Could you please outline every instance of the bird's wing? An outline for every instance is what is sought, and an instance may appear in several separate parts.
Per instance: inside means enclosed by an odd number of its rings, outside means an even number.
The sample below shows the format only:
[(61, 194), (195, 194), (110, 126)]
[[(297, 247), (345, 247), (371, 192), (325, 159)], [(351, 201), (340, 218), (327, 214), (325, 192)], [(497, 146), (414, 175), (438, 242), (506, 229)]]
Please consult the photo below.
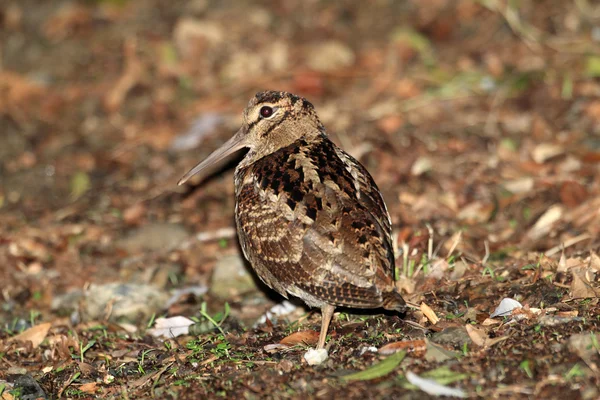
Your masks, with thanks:
[(271, 156), (268, 164), (258, 162), (248, 173), (245, 185), (239, 190), (237, 216), (242, 246), (246, 255), (266, 283), (280, 292), (292, 284), (318, 298), (333, 304), (360, 307), (375, 307), (381, 304), (382, 291), (391, 290), (393, 283), (394, 255), (390, 237), (391, 225), (385, 205), (371, 176), (358, 162), (326, 140), (318, 146), (307, 147), (302, 152), (281, 151)]

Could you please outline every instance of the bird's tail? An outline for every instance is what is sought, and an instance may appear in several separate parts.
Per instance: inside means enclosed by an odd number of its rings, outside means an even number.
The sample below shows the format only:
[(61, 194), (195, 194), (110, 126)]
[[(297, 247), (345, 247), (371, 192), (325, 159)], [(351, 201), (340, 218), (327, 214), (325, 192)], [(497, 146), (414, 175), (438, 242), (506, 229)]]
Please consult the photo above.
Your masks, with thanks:
[(391, 291), (383, 293), (383, 307), (384, 309), (396, 311), (400, 313), (404, 313), (407, 308), (405, 301), (399, 292), (395, 289), (391, 290)]

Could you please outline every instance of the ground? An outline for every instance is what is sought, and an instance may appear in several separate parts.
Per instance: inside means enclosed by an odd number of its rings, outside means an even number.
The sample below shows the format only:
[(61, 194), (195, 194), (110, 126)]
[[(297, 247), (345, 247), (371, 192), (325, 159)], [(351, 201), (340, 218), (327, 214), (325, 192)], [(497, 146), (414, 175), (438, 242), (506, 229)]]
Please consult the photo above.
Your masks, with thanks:
[[(600, 5), (594, 1), (415, 0), (394, 2), (149, 0), (5, 1), (0, 8), (0, 397), (5, 398), (334, 398), (423, 398), (453, 388), (455, 395), (489, 398), (598, 398), (600, 394), (600, 257)], [(283, 299), (261, 286), (241, 258), (233, 220), (233, 159), (203, 181), (177, 188), (178, 178), (236, 132), (244, 105), (255, 92), (267, 89), (289, 90), (311, 100), (333, 140), (365, 165), (380, 187), (393, 220), (397, 250), (398, 287), (412, 306), (405, 316), (339, 309), (329, 332), (329, 359), (310, 367), (302, 356), (314, 343), (321, 316), (298, 303), (286, 304), (289, 313), (258, 319)], [(158, 317), (185, 316), (197, 322), (187, 334), (168, 339), (152, 335)], [(490, 317), (505, 297), (520, 302), (503, 315)], [(415, 374), (445, 386), (413, 385)]]

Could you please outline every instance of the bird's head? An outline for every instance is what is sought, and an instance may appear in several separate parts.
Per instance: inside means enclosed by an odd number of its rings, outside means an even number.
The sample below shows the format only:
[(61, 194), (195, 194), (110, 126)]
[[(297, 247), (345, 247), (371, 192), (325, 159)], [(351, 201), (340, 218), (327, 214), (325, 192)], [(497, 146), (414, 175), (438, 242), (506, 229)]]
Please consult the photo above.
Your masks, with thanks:
[(287, 92), (267, 91), (257, 93), (249, 102), (243, 114), (243, 124), (233, 137), (216, 150), (203, 161), (198, 164), (182, 177), (177, 184), (181, 185), (194, 175), (212, 166), (231, 154), (243, 148), (250, 149), (243, 162), (251, 163), (303, 138), (308, 141), (323, 134), (324, 130), (312, 104), (303, 98)]

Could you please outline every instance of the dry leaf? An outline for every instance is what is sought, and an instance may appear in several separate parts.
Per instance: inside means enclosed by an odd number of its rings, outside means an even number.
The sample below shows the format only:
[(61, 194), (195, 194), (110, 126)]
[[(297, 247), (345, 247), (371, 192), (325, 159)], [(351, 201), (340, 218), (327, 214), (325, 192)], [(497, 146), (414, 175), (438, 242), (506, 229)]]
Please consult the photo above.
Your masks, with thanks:
[(592, 252), (590, 256), (590, 267), (595, 270), (599, 272), (600, 272), (600, 257), (594, 252)]
[(495, 205), (491, 203), (485, 203), (478, 201), (476, 201), (471, 203), (464, 206), (459, 212), (457, 216), (460, 219), (470, 224), (475, 224), (484, 222), (488, 220), (495, 209)]
[(486, 318), (481, 324), (483, 326), (487, 326), (500, 324), (501, 322), (501, 321), (494, 319), (490, 318)]
[(155, 337), (159, 337), (174, 338), (183, 335), (187, 335), (189, 332), (189, 327), (194, 324), (194, 321), (182, 316), (174, 316), (176, 317), (164, 318), (158, 318), (156, 319), (154, 328), (148, 329), (148, 333)]
[(553, 205), (539, 218), (532, 228), (528, 231), (527, 235), (531, 240), (536, 240), (545, 236), (549, 233), (554, 223), (558, 221), (562, 216), (564, 211), (562, 206), (558, 205)]
[(264, 346), (264, 350), (268, 353), (275, 353), (281, 351), (288, 350), (289, 348), (289, 346), (279, 343), (275, 343), (273, 344), (269, 344)]
[(97, 383), (95, 382), (88, 382), (90, 383), (86, 383), (79, 386), (79, 390), (85, 393), (92, 394), (96, 392), (97, 388)]
[(377, 127), (386, 133), (391, 134), (399, 130), (404, 122), (403, 118), (399, 115), (395, 114), (393, 115), (389, 115), (377, 121)]
[(378, 353), (383, 355), (387, 355), (395, 353), (399, 351), (405, 351), (408, 353), (414, 353), (415, 357), (420, 357), (425, 354), (427, 344), (425, 340), (411, 340), (407, 341), (402, 341), (389, 343), (385, 345), (378, 349)]
[(421, 302), (420, 309), (430, 322), (434, 325), (439, 321), (439, 317), (437, 317), (436, 313), (426, 304)]
[(486, 333), (483, 329), (477, 328), (471, 324), (467, 324), (465, 327), (468, 334), (471, 339), (475, 345), (482, 347), (484, 347), (489, 339), (488, 335)]
[(594, 272), (587, 268), (582, 267), (578, 268), (572, 268), (573, 280), (571, 284), (571, 296), (574, 298), (592, 298), (600, 296), (600, 289), (593, 287), (587, 275), (590, 274), (594, 274)]
[(578, 206), (584, 202), (588, 198), (588, 193), (585, 187), (581, 184), (577, 182), (573, 181), (564, 181), (560, 187), (559, 192), (559, 196), (562, 204), (568, 207), (574, 207)]
[(410, 371), (408, 371), (405, 376), (408, 381), (412, 384), (418, 387), (419, 389), (432, 396), (446, 396), (451, 397), (466, 398), (467, 394), (462, 390), (458, 388), (452, 388), (441, 384), (431, 379), (426, 379), (422, 378)]
[(550, 159), (563, 153), (564, 149), (563, 147), (555, 144), (545, 143), (541, 143), (534, 148), (532, 152), (532, 158), (536, 163), (541, 164)]
[(534, 187), (534, 179), (530, 177), (525, 177), (505, 182), (503, 185), (507, 190), (515, 194), (518, 194), (530, 192)]
[(288, 336), (282, 339), (279, 343), (287, 346), (302, 345), (313, 345), (317, 343), (319, 337), (319, 333), (313, 330), (308, 330), (304, 331), (295, 332)]
[(502, 317), (510, 315), (514, 309), (521, 308), (523, 307), (521, 303), (513, 299), (509, 298), (504, 298), (495, 310), (490, 316), (490, 318)]
[(499, 337), (491, 339), (484, 330), (480, 328), (476, 328), (474, 325), (467, 324), (466, 327), (467, 333), (475, 345), (482, 347), (489, 347), (507, 339), (508, 339), (508, 336)]
[(10, 337), (10, 341), (20, 341), (22, 342), (31, 341), (32, 345), (34, 349), (38, 347), (43, 341), (45, 339), (52, 324), (50, 323), (44, 323), (32, 327), (17, 335), (11, 338)]
[(411, 174), (415, 176), (419, 176), (425, 173), (430, 171), (432, 168), (432, 163), (431, 159), (425, 156), (422, 156), (417, 159), (413, 164), (411, 168)]

